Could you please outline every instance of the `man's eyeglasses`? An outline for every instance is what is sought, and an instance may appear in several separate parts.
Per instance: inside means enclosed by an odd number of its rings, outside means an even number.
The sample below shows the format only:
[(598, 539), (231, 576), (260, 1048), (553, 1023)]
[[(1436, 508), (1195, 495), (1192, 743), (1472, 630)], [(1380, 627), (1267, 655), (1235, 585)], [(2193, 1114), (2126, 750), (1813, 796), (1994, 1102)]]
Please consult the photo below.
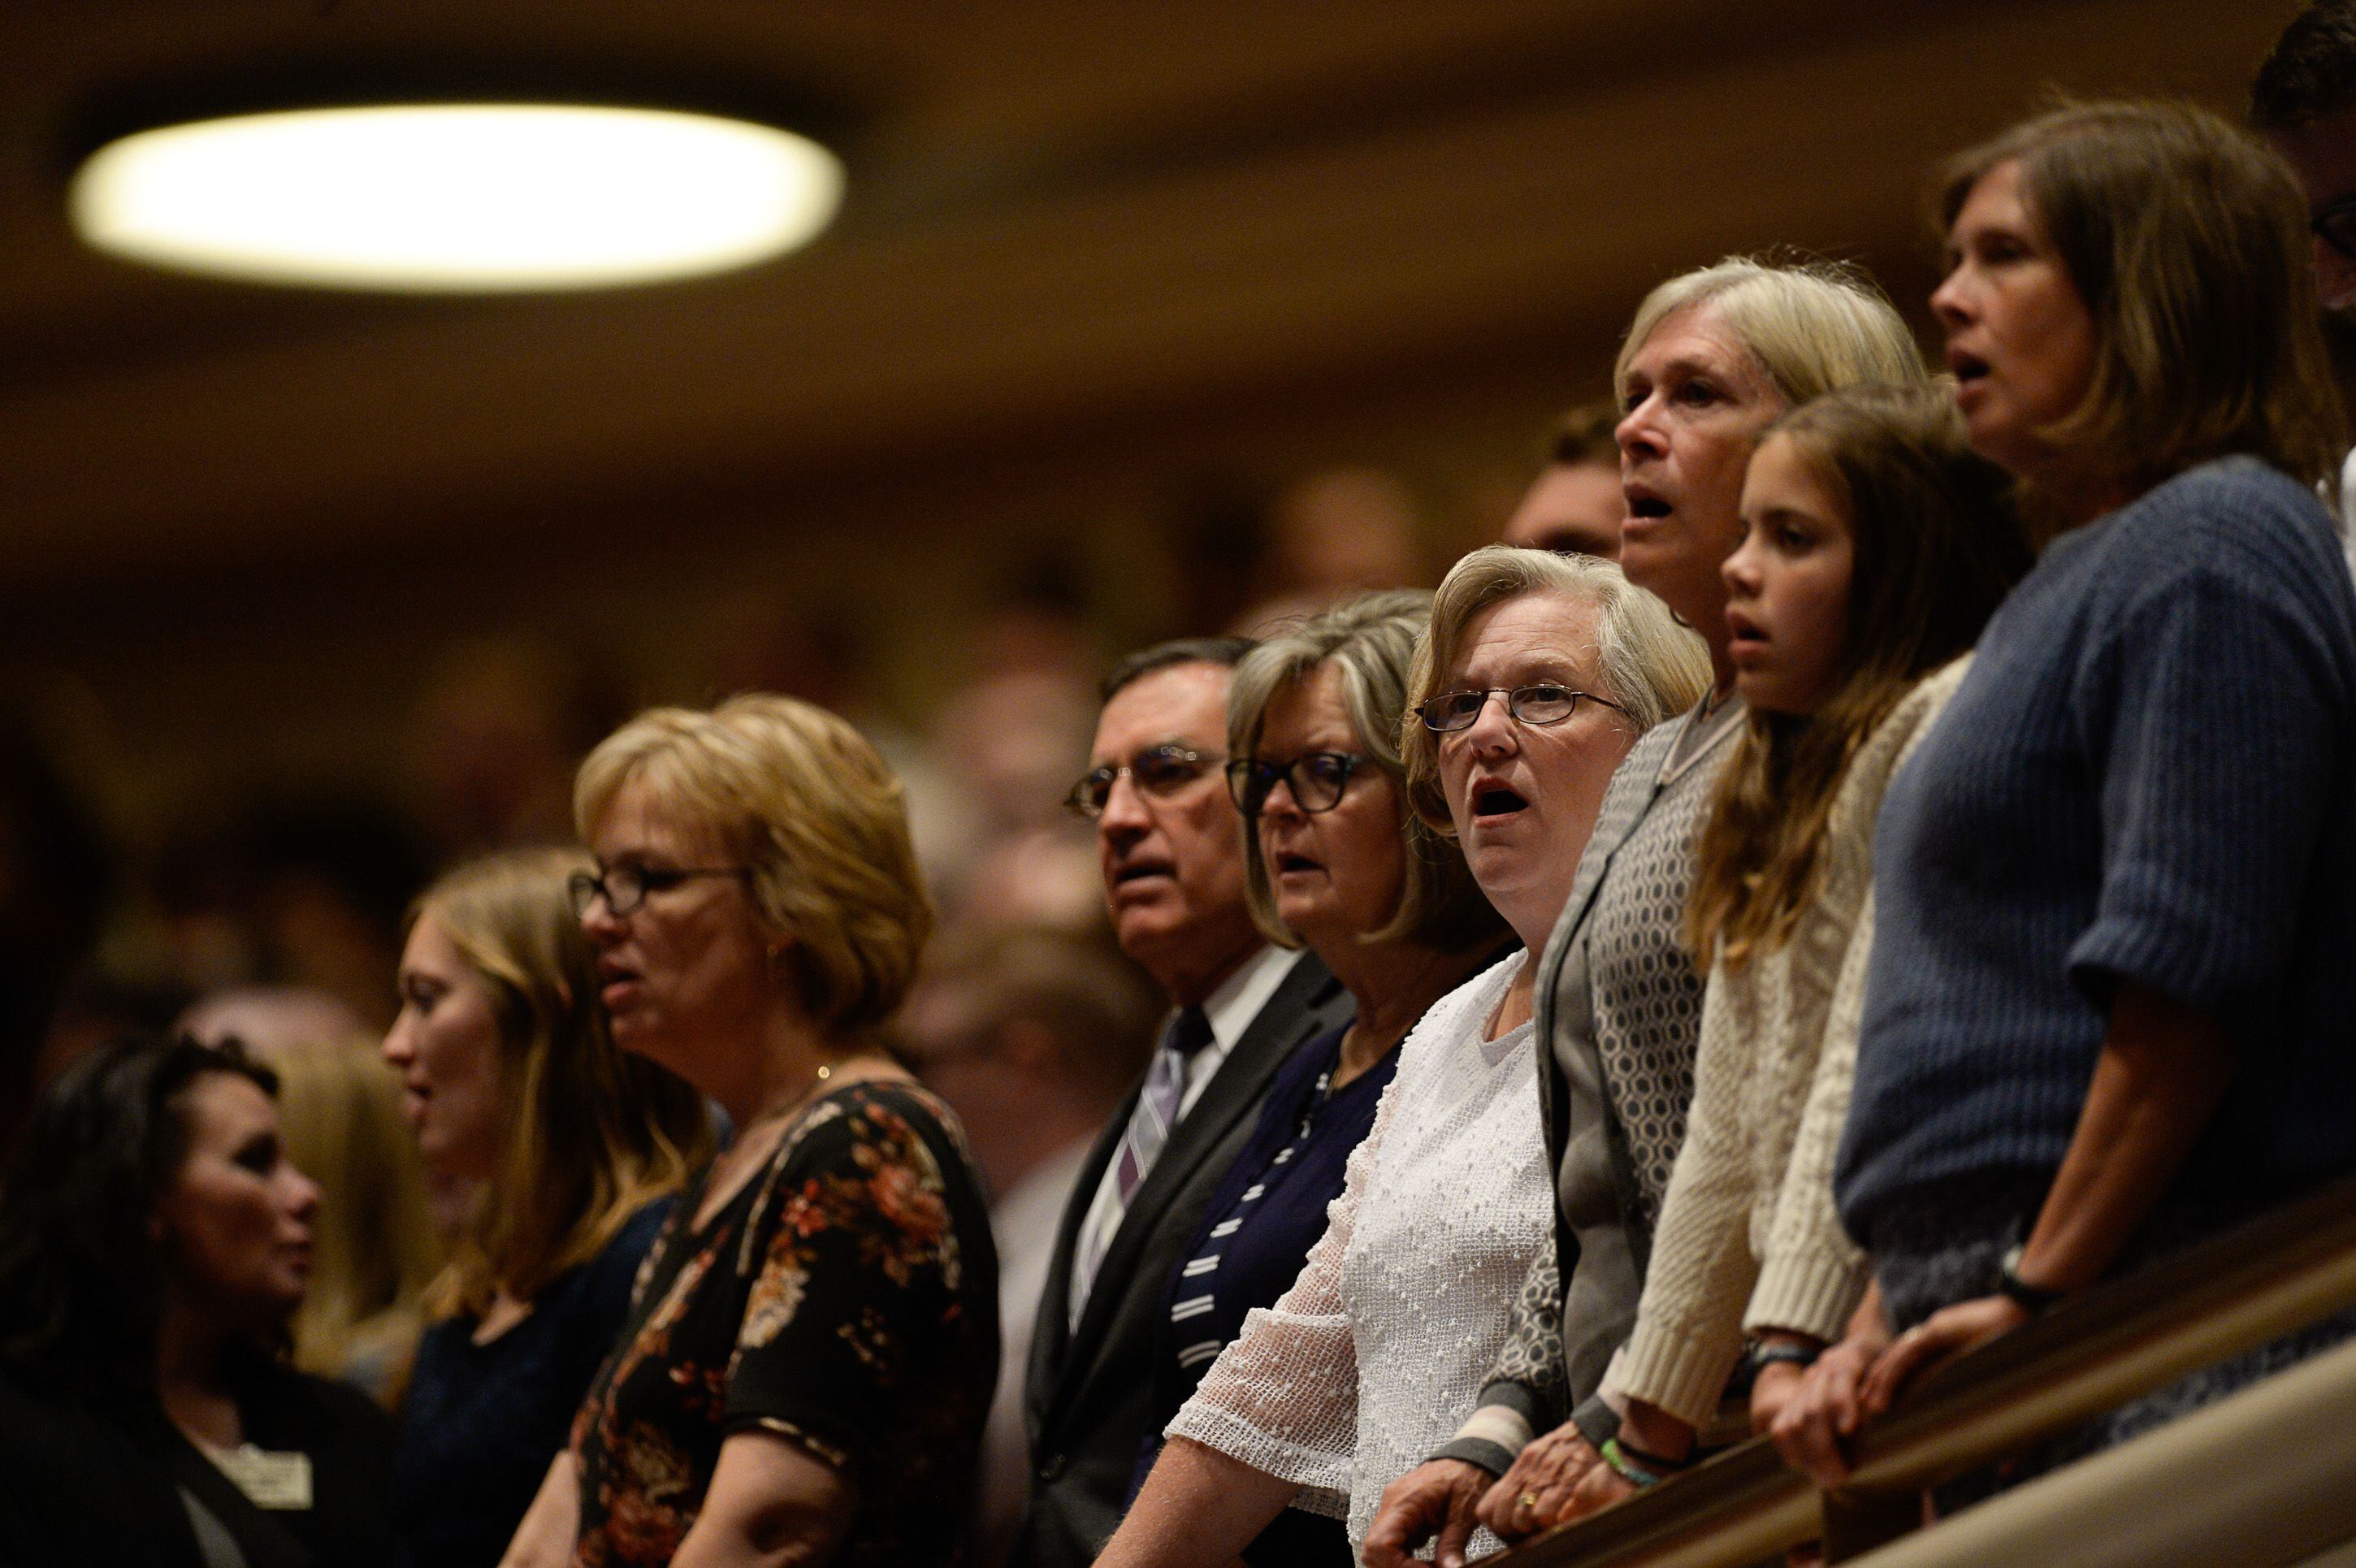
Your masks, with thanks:
[(1368, 761), (1361, 756), (1332, 752), (1312, 752), (1283, 763), (1260, 758), (1231, 760), (1226, 767), (1227, 781), (1237, 809), (1247, 819), (1258, 817), (1279, 779), (1285, 781), (1296, 804), (1303, 812), (1317, 813), (1332, 810), (1339, 804), (1352, 774)]
[(2356, 195), (2350, 195), (2332, 201), (2310, 216), (2311, 231), (2346, 259), (2356, 263)]
[(1099, 766), (1074, 783), (1064, 800), (1068, 809), (1090, 820), (1100, 816), (1118, 780), (1124, 776), (1130, 778), (1138, 789), (1150, 796), (1167, 798), (1199, 778), (1220, 759), (1205, 756), (1186, 746), (1172, 743), (1151, 747), (1135, 755), (1128, 764)]
[(1521, 724), (1537, 726), (1552, 725), (1570, 719), (1582, 701), (1623, 713), (1622, 705), (1596, 694), (1552, 682), (1539, 682), (1513, 689), (1494, 688), (1448, 692), (1419, 704), (1416, 711), (1427, 729), (1439, 733), (1459, 731), (1472, 726), (1493, 695), (1504, 695), (1509, 715)]
[(567, 882), (570, 903), (576, 919), (586, 916), (593, 903), (602, 897), (613, 917), (626, 917), (641, 907), (649, 892), (661, 892), (694, 878), (750, 876), (749, 871), (740, 867), (711, 868), (665, 868), (626, 864), (594, 874), (584, 872), (573, 874)]

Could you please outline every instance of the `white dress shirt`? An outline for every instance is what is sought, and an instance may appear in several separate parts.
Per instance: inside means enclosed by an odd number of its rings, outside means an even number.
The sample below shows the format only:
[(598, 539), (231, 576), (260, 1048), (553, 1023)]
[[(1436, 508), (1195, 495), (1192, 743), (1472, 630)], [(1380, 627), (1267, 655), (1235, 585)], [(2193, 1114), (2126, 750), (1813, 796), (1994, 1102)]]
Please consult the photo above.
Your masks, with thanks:
[[(1300, 951), (1265, 945), (1201, 1004), (1214, 1037), (1189, 1060), (1179, 1112), (1180, 1126), (1235, 1047), (1299, 961)], [(1076, 1259), (1099, 1255), (1118, 1229), (1126, 1209), (1118, 1187), (1118, 1158), (1108, 1162), (1075, 1243)], [(1076, 1329), (1087, 1294), (1080, 1269), (1072, 1270), (1067, 1308), (1070, 1325)]]

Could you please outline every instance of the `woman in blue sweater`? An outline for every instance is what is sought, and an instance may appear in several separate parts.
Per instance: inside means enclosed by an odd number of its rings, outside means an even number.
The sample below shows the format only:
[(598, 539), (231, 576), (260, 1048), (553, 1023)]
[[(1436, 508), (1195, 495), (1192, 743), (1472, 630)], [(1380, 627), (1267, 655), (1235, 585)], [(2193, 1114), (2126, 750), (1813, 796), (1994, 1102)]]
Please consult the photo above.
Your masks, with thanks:
[[(2356, 600), (2319, 489), (2341, 446), (2311, 279), (2304, 205), (2286, 168), (2226, 123), (2188, 105), (2087, 103), (2040, 115), (1954, 162), (1945, 191), (1949, 273), (1933, 297), (1974, 447), (2014, 474), (2051, 542), (1987, 628), (1974, 669), (1882, 807), (1875, 866), (1879, 920), (1852, 1106), (1835, 1184), (1844, 1224), (1874, 1256), (1875, 1289), (1774, 1429), (1789, 1458), (1827, 1483), (1845, 1473), (1840, 1445), (1926, 1367), (2024, 1322), (2050, 1303), (2356, 1167), (2356, 1057), (2346, 1048), (2356, 982)], [(2136, 1403), (2042, 1457), (2119, 1441), (2351, 1332), (2334, 1320)]]

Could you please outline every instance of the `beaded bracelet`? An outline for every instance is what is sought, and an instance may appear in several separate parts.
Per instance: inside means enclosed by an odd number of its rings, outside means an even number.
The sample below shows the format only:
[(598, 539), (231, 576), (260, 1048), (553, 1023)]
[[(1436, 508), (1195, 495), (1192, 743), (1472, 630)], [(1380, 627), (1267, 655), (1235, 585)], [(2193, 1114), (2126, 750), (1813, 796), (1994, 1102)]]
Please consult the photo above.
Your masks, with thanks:
[(1657, 1485), (1668, 1476), (1687, 1467), (1654, 1455), (1644, 1455), (1644, 1463), (1638, 1463), (1615, 1437), (1607, 1439), (1599, 1451), (1601, 1457), (1614, 1473), (1641, 1489)]

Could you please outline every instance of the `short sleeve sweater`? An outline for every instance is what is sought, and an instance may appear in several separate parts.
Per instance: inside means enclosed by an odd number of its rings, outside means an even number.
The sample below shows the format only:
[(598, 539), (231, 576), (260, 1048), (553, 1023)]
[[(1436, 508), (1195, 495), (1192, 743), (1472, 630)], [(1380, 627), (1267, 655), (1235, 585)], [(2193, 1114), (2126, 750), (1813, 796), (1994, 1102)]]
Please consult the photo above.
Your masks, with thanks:
[(1997, 613), (1944, 718), (1889, 789), (1879, 822), (1875, 877), (1877, 918), (1852, 1105), (1835, 1179), (1842, 1222), (1870, 1248), (1878, 1218), (1924, 1211), (1967, 1186), (2049, 1182), (2074, 1133), (2118, 982), (2130, 979), (2213, 1016), (2229, 1030), (2240, 1055), (2223, 1103), (2153, 1217), (2178, 1236), (2240, 1217), (2356, 1164), (2356, 1058), (2347, 1032), (2356, 1011), (2356, 602), (2329, 514), (2304, 487), (2254, 460), (2235, 457), (2196, 467), (2055, 542)]

